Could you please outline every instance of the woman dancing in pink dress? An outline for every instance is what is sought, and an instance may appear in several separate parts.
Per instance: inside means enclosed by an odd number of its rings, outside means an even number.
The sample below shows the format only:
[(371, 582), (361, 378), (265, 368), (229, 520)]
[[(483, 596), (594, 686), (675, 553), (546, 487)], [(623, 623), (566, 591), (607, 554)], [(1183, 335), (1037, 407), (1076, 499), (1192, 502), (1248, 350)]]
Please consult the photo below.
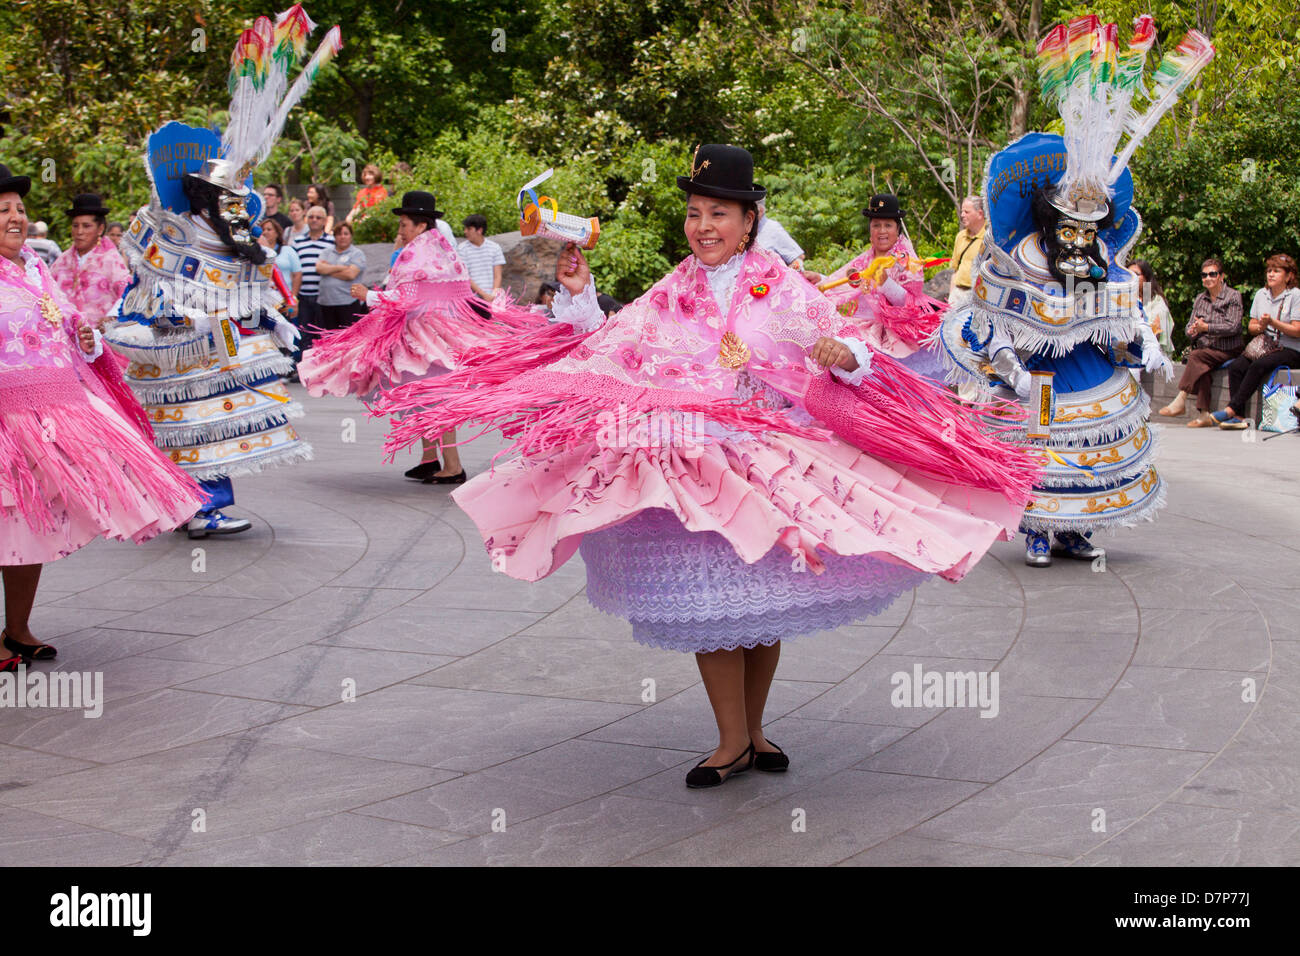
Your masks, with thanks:
[(104, 350), (100, 335), (66, 299), (38, 254), (24, 247), (28, 219), (23, 201), (31, 182), (0, 164), (0, 571), (3, 577), (5, 604), (0, 671), (11, 671), (26, 662), (54, 659), (56, 649), (35, 639), (28, 623), (43, 564), (68, 555), (100, 536), (138, 542), (187, 522), (203, 499), (197, 485), (155, 448), (146, 415), (124, 382), (115, 360)]
[(557, 270), (556, 318), (574, 333), (556, 352), (480, 348), (449, 376), (396, 388), (378, 402), (378, 410), (407, 413), (390, 434), (389, 450), (470, 420), (497, 425), (522, 456), (476, 478), (452, 496), (477, 524), (496, 568), (522, 580), (540, 580), (581, 549), (588, 576), (587, 597), (598, 609), (629, 618), (637, 642), (695, 654), (717, 724), (718, 747), (687, 775), (688, 787), (716, 786), (747, 768), (783, 772), (790, 760), (763, 732), (763, 712), (783, 640), (849, 623), (878, 612), (932, 574), (957, 581), (997, 539), (1009, 539), (1039, 466), (1029, 452), (981, 431), (974, 416), (928, 382), (845, 332), (846, 321), (812, 285), (752, 242), (757, 198), (749, 152), (737, 147), (711, 145), (698, 149), (690, 174), (677, 181), (688, 197), (685, 230), (692, 254), (642, 297), (608, 319), (600, 313), (586, 260), (570, 245)]

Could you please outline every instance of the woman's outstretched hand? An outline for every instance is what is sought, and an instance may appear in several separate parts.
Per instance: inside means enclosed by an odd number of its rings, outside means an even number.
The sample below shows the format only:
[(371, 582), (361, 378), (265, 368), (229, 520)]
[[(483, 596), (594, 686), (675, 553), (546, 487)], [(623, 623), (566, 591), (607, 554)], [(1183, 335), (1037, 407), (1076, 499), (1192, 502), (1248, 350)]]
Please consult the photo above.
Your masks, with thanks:
[(88, 324), (80, 324), (77, 329), (77, 338), (78, 344), (82, 351), (88, 355), (94, 353), (95, 343), (94, 330), (92, 326)]
[(560, 255), (556, 268), (556, 280), (574, 296), (579, 295), (590, 281), (590, 271), (587, 261), (575, 243), (570, 242), (566, 244)]
[(834, 366), (850, 372), (857, 370), (858, 362), (850, 349), (836, 339), (828, 337), (820, 337), (809, 350), (810, 357), (823, 368)]

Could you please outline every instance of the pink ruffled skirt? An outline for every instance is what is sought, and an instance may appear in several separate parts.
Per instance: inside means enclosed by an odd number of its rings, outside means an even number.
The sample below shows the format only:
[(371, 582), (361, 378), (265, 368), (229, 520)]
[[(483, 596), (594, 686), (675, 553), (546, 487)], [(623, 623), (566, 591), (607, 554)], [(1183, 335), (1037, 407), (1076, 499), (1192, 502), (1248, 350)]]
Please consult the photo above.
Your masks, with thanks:
[(168, 460), (110, 405), (88, 391), (89, 406), (58, 406), (43, 410), (0, 413), (0, 565), (47, 563), (74, 552), (97, 537), (140, 542), (184, 523), (201, 507), (200, 493), (193, 480)]
[(638, 640), (687, 652), (756, 646), (869, 617), (932, 574), (958, 581), (997, 540), (1012, 537), (1021, 510), (999, 494), (947, 484), (871, 457), (839, 439), (816, 441), (775, 434), (739, 439), (713, 439), (690, 447), (601, 449), (592, 443), (539, 462), (516, 460), (469, 482), (453, 496), (479, 528), (495, 566), (518, 578), (535, 581), (555, 570), (582, 546), (588, 569), (588, 597), (596, 607), (631, 619)]

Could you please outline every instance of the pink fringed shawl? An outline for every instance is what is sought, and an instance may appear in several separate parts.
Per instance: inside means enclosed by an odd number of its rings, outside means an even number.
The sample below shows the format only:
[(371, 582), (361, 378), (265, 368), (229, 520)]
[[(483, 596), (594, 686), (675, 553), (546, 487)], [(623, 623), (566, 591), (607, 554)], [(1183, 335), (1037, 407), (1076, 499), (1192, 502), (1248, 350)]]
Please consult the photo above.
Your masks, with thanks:
[(804, 408), (835, 433), (882, 459), (897, 461), (949, 482), (995, 490), (1023, 503), (1040, 465), (1031, 453), (988, 434), (977, 415), (896, 362), (877, 356), (865, 385), (854, 389), (834, 382), (806, 356), (818, 337), (852, 334), (827, 298), (767, 251), (752, 248), (746, 255), (726, 315), (718, 310), (703, 270), (693, 256), (597, 330), (583, 337), (550, 332), (557, 359), (541, 368), (528, 366), (547, 351), (544, 337), (506, 360), (519, 374), (506, 378), (482, 352), (457, 373), (392, 389), (374, 407), (377, 414), (405, 414), (391, 429), (386, 449), (391, 454), (420, 438), (474, 421), (498, 427), (523, 456), (539, 458), (594, 439), (608, 420), (602, 413), (642, 414), (667, 409), (697, 415), (723, 426), (752, 433), (776, 431), (808, 438), (827, 438), (825, 430), (797, 422), (785, 408), (762, 407), (761, 394), (743, 403), (735, 399), (742, 368)]
[(96, 327), (115, 306), (130, 280), (130, 273), (116, 246), (108, 238), (101, 238), (95, 247), (83, 256), (71, 248), (62, 254), (50, 268), (51, 275), (65, 298), (85, 319)]
[[(39, 409), (55, 404), (84, 404), (86, 388), (114, 407), (152, 443), (154, 435), (146, 414), (123, 379), (119, 365), (106, 347), (98, 359), (88, 364), (76, 340), (77, 329), (85, 321), (80, 313), (62, 294), (44, 263), (35, 257), (41, 285), (32, 284), (24, 268), (0, 256), (0, 412), (18, 409)], [(47, 294), (53, 299), (63, 319), (57, 329), (42, 314), (40, 301)]]
[[(107, 351), (93, 363), (87, 363), (76, 341), (76, 330), (85, 320), (62, 296), (44, 263), (37, 260), (38, 285), (21, 266), (0, 256), (0, 501), (21, 511), (34, 531), (47, 534), (59, 527), (61, 510), (50, 489), (66, 502), (75, 500), (85, 510), (96, 514), (111, 497), (123, 502), (143, 492), (164, 509), (185, 508), (187, 501), (199, 500), (195, 482), (156, 452), (147, 416), (124, 382), (117, 365)], [(102, 428), (103, 417), (92, 413), (88, 390), (139, 427), (146, 441), (123, 441), (118, 433)], [(41, 306), (46, 294), (53, 299), (60, 316)]]

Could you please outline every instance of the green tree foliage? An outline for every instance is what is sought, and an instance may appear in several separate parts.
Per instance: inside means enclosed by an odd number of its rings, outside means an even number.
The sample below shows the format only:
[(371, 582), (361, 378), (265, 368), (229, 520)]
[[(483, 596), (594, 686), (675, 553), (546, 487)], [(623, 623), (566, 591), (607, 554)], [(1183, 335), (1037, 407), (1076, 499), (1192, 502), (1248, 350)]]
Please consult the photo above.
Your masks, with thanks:
[[(602, 288), (625, 300), (643, 290), (686, 253), (677, 175), (686, 171), (693, 148), (701, 142), (738, 142), (753, 151), (759, 181), (770, 190), (769, 209), (808, 251), (810, 265), (826, 271), (867, 246), (867, 223), (860, 212), (872, 192), (895, 191), (907, 210), (908, 230), (922, 255), (946, 254), (956, 227), (956, 200), (978, 187), (988, 157), (1023, 129), (1046, 128), (1055, 117), (1035, 96), (1033, 42), (1050, 25), (1089, 9), (1122, 24), (1149, 8), (1161, 29), (1157, 55), (1192, 26), (1210, 34), (1220, 55), (1132, 163), (1146, 230), (1137, 248), (1166, 278), (1174, 314), (1183, 314), (1197, 290), (1199, 257), (1219, 251), (1238, 282), (1256, 283), (1263, 257), (1278, 249), (1300, 254), (1295, 179), (1288, 161), (1297, 138), (1295, 15), (1278, 0), (1217, 0), (1213, 3), (1133, 0), (745, 0), (730, 6), (696, 0), (446, 0), (394, 0), (379, 6), (354, 0), (311, 0), (306, 9), (322, 27), (341, 23), (345, 48), (294, 115), (258, 180), (346, 185), (367, 161), (381, 164), (394, 199), (361, 221), (359, 240), (391, 238), (397, 219), (389, 213), (405, 189), (431, 189), (454, 225), (472, 211), (486, 214), (491, 232), (514, 228), (517, 188), (549, 165), (557, 174), (544, 188), (566, 212), (602, 217), (602, 238), (590, 261)], [(100, 191), (124, 215), (147, 195), (141, 155), (146, 134), (166, 119), (210, 124), (225, 119), (227, 56), (240, 28), (274, 9), (254, 0), (17, 0), (0, 11), (0, 26), (12, 40), (0, 50), (5, 85), (3, 161), (37, 176), (33, 207), (61, 229), (59, 210), (76, 191)], [(54, 182), (38, 181), (46, 158), (58, 169)], [(206, 49), (193, 51), (194, 30), (205, 30)]]
[[(0, 75), (4, 76), (4, 160), (33, 177), (33, 189), (27, 200), (33, 216), (48, 219), (54, 234), (66, 238), (66, 210), (75, 194), (89, 190), (103, 195), (116, 215), (126, 216), (149, 197), (142, 157), (144, 137), (166, 117), (204, 123), (216, 89), (224, 89), (226, 59), (237, 21), (221, 4), (204, 0), (15, 0), (0, 13), (0, 26), (7, 40), (0, 48)], [(226, 48), (224, 53), (211, 46), (218, 41)]]

